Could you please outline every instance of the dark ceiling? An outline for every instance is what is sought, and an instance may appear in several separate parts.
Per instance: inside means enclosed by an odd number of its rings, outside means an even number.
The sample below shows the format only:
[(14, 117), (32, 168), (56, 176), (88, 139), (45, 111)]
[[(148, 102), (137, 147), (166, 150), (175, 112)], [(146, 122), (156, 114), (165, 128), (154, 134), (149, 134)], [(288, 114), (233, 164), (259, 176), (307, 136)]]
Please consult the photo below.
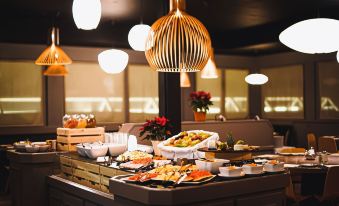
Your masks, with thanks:
[[(129, 29), (134, 25), (140, 22), (140, 17), (143, 16), (143, 21), (150, 25), (160, 17), (168, 12), (168, 0), (101, 0), (103, 11), (101, 22), (96, 30), (88, 31), (78, 30), (73, 22), (72, 13), (72, 0), (1, 0), (0, 7), (1, 26), (0, 35), (0, 42), (28, 43), (41, 44), (46, 43), (48, 36), (48, 28), (54, 24), (60, 27), (60, 41), (62, 45), (116, 47), (129, 48), (127, 37)], [(279, 33), (290, 25), (304, 19), (319, 17), (325, 17), (339, 19), (339, 0), (187, 0), (186, 5), (188, 13), (202, 21), (210, 33), (215, 51), (220, 54), (261, 55), (289, 51), (289, 49), (281, 44), (278, 39)]]

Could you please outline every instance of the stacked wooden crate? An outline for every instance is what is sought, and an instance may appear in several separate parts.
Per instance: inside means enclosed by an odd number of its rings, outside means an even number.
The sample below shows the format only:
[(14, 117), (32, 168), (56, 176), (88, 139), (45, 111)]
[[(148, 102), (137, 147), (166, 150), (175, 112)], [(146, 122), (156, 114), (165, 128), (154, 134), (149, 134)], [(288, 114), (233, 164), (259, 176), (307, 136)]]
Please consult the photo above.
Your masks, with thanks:
[(109, 193), (109, 180), (110, 178), (118, 175), (129, 174), (128, 172), (122, 171), (118, 169), (113, 168), (99, 165), (99, 164), (84, 162), (86, 161), (77, 160), (67, 156), (60, 156), (61, 172), (62, 170), (61, 177), (88, 187), (99, 190), (104, 192)]
[(80, 143), (96, 142), (99, 141), (104, 142), (104, 135), (105, 131), (103, 127), (98, 127), (94, 128), (81, 128), (77, 129), (77, 128), (72, 129), (68, 128), (57, 128), (57, 149), (63, 151), (76, 151), (76, 145)]

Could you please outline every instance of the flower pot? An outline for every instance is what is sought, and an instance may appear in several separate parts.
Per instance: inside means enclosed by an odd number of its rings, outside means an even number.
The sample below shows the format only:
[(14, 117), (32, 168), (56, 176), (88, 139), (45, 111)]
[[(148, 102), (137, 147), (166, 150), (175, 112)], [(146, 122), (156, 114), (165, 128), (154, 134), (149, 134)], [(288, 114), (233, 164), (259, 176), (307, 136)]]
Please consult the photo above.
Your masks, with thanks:
[(206, 119), (206, 112), (198, 112), (194, 111), (194, 115), (195, 121), (205, 121)]
[(161, 152), (158, 148), (158, 144), (162, 142), (163, 141), (155, 140), (150, 141), (152, 142), (153, 150), (155, 155), (157, 156), (161, 156)]

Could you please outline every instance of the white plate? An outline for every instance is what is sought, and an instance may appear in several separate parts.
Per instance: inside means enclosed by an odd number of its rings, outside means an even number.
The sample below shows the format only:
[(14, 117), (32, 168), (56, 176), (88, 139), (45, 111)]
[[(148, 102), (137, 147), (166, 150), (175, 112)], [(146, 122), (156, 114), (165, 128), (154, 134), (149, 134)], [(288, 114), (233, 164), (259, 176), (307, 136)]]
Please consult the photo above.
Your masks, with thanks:
[(329, 155), (331, 156), (339, 156), (339, 153), (333, 153), (331, 154)]
[(241, 172), (240, 175), (234, 175), (230, 176), (222, 175), (220, 172), (218, 175), (219, 177), (228, 178), (236, 178), (245, 176), (245, 173), (243, 172)]

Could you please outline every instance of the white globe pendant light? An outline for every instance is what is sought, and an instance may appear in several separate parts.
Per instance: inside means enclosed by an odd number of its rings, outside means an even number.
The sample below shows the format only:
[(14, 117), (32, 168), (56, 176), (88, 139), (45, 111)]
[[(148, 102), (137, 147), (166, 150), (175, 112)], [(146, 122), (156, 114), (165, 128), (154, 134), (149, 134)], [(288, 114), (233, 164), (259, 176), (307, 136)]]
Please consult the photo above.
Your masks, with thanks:
[(245, 77), (245, 81), (249, 84), (254, 85), (260, 85), (264, 84), (268, 81), (268, 77), (266, 75), (257, 73), (252, 73), (254, 74), (250, 74)]
[(127, 66), (129, 57), (127, 53), (121, 50), (113, 49), (109, 49), (111, 50), (106, 50), (102, 52), (98, 55), (98, 61), (100, 66), (106, 73), (113, 74), (119, 73), (123, 71), (126, 67)]
[(139, 24), (134, 26), (133, 26), (129, 32), (128, 37), (128, 41), (130, 45), (134, 50), (139, 51), (145, 51), (145, 46), (148, 35), (149, 32), (151, 28), (149, 25), (143, 24)]
[(336, 57), (338, 64), (339, 62), (339, 52), (338, 50)]
[(75, 0), (73, 1), (72, 12), (74, 21), (78, 29), (89, 30), (96, 29), (100, 21), (101, 15), (101, 4), (100, 0)]
[(304, 53), (312, 54), (319, 53), (329, 53), (337, 51), (339, 47), (339, 21), (334, 19), (324, 18), (315, 18), (298, 22), (289, 27), (280, 33), (279, 40), (285, 45), (297, 51)]

